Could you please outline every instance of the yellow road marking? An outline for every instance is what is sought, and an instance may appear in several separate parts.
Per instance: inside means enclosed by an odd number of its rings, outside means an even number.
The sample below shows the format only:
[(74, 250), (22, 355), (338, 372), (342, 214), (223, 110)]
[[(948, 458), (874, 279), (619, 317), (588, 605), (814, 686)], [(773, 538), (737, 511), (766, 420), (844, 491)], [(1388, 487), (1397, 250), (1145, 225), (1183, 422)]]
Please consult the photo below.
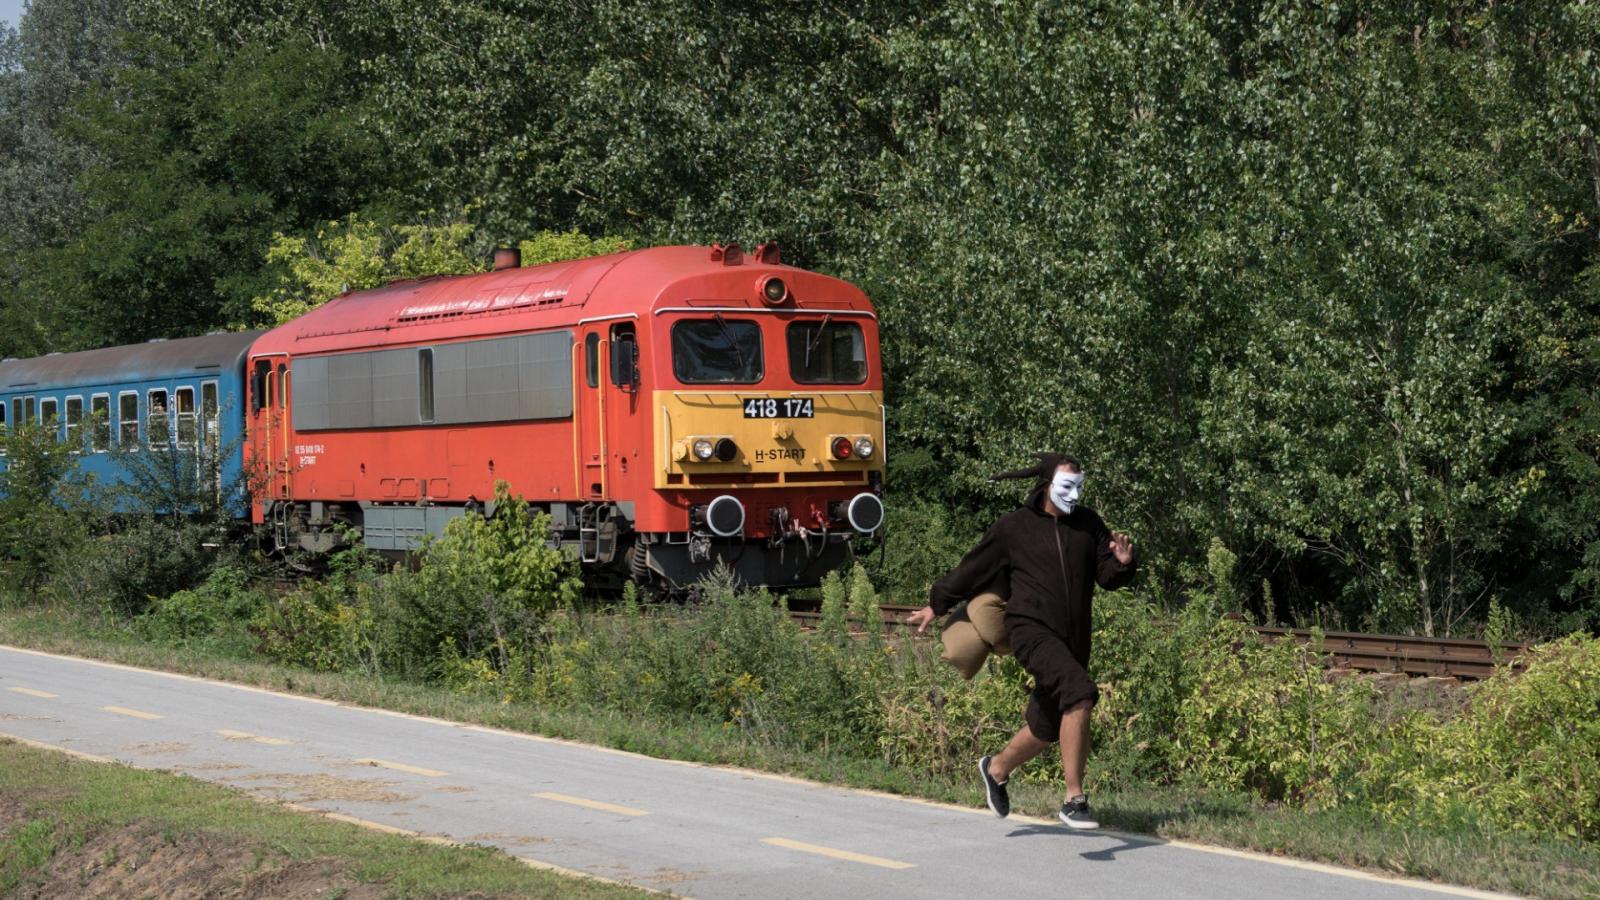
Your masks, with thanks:
[(541, 792), (531, 795), (536, 798), (583, 807), (625, 816), (635, 817), (649, 815), (647, 811), (559, 793), (549, 792)]
[(245, 732), (227, 729), (223, 729), (216, 732), (220, 736), (230, 740), (244, 741), (246, 740), (271, 746), (284, 746), (290, 744), (290, 740), (260, 736)]
[(161, 715), (117, 706), (103, 706), (103, 710), (117, 714), (147, 720), (158, 720), (165, 717)]
[(35, 689), (20, 687), (12, 687), (8, 689), (12, 692), (28, 696), (46, 699), (57, 699), (59, 695)]
[(784, 838), (763, 838), (763, 843), (788, 849), (815, 854), (832, 858), (891, 869), (907, 869), (916, 867), (915, 864), (802, 842)]
[(442, 771), (389, 761), (374, 759), (358, 759), (354, 761), (358, 764), (381, 767), (426, 777), (441, 777), (449, 774)]

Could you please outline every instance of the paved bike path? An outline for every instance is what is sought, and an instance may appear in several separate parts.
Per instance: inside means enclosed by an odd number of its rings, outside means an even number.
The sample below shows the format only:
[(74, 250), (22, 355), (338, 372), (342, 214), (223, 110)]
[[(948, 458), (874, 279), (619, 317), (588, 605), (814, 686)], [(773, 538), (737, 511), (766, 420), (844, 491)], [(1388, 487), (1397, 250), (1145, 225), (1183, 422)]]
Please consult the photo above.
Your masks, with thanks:
[(1044, 896), (1070, 898), (1401, 898), (1497, 895), (1134, 835), (1071, 831), (1060, 825), (822, 785), (741, 770), (666, 761), (595, 747), (86, 660), (0, 646), (0, 734), (152, 769), (170, 770), (379, 826), (495, 846), (530, 861), (698, 898)]

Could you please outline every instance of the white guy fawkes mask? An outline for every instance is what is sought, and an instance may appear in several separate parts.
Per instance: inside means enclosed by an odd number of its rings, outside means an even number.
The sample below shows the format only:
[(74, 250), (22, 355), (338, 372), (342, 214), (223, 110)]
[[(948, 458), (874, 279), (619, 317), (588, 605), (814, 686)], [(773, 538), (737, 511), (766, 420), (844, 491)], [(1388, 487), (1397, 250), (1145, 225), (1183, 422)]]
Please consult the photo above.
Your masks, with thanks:
[(1071, 514), (1079, 498), (1084, 478), (1083, 473), (1071, 473), (1057, 470), (1054, 476), (1049, 489), (1049, 498), (1063, 514)]

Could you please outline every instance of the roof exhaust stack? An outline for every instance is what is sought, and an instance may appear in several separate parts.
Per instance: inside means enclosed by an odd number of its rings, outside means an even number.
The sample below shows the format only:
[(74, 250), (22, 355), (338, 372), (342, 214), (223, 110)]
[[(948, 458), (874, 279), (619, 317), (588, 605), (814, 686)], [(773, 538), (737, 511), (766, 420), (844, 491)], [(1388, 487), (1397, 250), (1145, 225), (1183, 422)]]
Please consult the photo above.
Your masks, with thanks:
[(514, 268), (519, 268), (521, 264), (521, 254), (519, 248), (499, 247), (494, 250), (492, 260), (492, 271), (499, 271)]

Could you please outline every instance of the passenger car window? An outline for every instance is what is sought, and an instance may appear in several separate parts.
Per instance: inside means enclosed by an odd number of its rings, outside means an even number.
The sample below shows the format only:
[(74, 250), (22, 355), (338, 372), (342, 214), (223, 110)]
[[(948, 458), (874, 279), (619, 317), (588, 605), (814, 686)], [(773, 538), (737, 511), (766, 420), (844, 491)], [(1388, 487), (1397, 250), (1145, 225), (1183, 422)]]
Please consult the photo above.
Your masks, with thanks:
[(61, 438), (60, 423), (58, 411), (58, 401), (53, 398), (45, 398), (40, 401), (40, 421), (44, 428), (51, 433), (58, 442)]
[(686, 384), (717, 383), (757, 383), (764, 375), (761, 334), (758, 323), (747, 320), (726, 320), (719, 315), (712, 319), (695, 319), (678, 321), (672, 329), (672, 350), (674, 374), (679, 381)]
[(80, 452), (83, 448), (83, 439), (81, 429), (84, 409), (82, 396), (74, 396), (66, 398), (65, 405), (65, 440), (73, 452)]
[(797, 383), (859, 384), (865, 381), (867, 373), (865, 343), (861, 326), (852, 322), (833, 322), (824, 320), (791, 323), (787, 330), (787, 347), (792, 377)]
[(154, 450), (167, 450), (170, 440), (170, 425), (167, 402), (167, 392), (163, 389), (157, 389), (147, 392), (147, 417), (146, 434), (149, 447)]
[(139, 406), (137, 393), (129, 392), (119, 395), (119, 445), (123, 450), (136, 451), (139, 445)]
[(109, 395), (105, 394), (93, 395), (91, 402), (91, 452), (103, 452), (109, 449), (111, 434), (111, 428), (109, 402)]
[(202, 386), (202, 417), (205, 423), (205, 437), (212, 447), (216, 449), (219, 438), (219, 417), (218, 384), (214, 382), (204, 382)]
[(180, 449), (195, 449), (197, 442), (197, 414), (193, 387), (180, 387), (175, 391), (174, 398), (176, 406), (177, 428), (177, 442)]

